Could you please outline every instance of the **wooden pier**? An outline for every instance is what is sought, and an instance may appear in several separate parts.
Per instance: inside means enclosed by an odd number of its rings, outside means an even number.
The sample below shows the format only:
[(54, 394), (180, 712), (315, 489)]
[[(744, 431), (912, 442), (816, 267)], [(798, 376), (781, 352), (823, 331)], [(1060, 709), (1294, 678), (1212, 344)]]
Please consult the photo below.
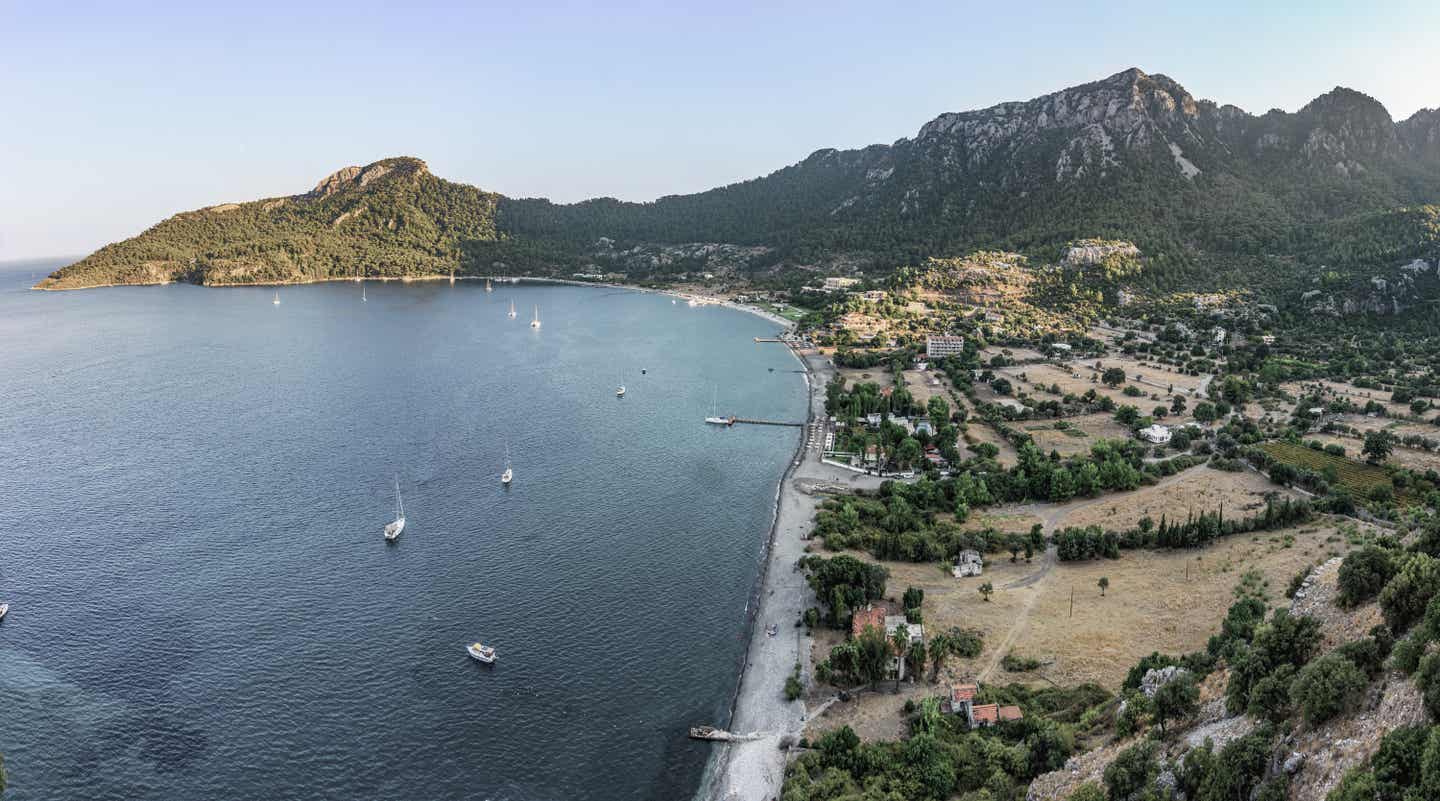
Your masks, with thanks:
[(731, 424), (747, 424), (777, 426), (790, 427), (804, 427), (805, 423), (742, 418), (736, 417), (731, 417)]

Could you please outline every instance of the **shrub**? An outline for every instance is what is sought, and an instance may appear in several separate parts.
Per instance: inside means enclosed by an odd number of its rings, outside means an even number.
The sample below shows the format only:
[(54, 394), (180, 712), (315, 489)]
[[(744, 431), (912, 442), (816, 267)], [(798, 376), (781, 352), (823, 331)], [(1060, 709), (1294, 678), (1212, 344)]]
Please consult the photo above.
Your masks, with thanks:
[(801, 665), (796, 663), (791, 674), (787, 678), (784, 687), (784, 693), (787, 701), (794, 701), (800, 698), (803, 693), (803, 685), (800, 678)]
[(1338, 577), (1340, 591), (1338, 601), (1343, 607), (1354, 607), (1376, 596), (1395, 573), (1395, 566), (1390, 551), (1371, 545), (1346, 555), (1340, 567)]
[(1429, 602), (1440, 590), (1440, 561), (1424, 553), (1412, 553), (1401, 557), (1394, 576), (1386, 583), (1379, 595), (1379, 602), (1386, 622), (1397, 635), (1419, 619)]
[(1440, 718), (1440, 652), (1428, 654), (1421, 658), (1414, 676), (1417, 685), (1422, 692), (1425, 705), (1433, 718)]
[(1040, 660), (1032, 657), (1023, 657), (1010, 652), (1005, 655), (1002, 660), (1002, 667), (1008, 672), (1026, 672), (1038, 669), (1041, 665)]
[(1112, 762), (1104, 770), (1103, 777), (1107, 790), (1107, 796), (1110, 801), (1122, 801), (1136, 795), (1150, 786), (1158, 772), (1155, 758), (1157, 747), (1155, 742), (1147, 741), (1131, 746), (1120, 752)]
[(1315, 659), (1300, 670), (1291, 688), (1291, 700), (1302, 713), (1309, 724), (1318, 725), (1345, 711), (1354, 704), (1368, 683), (1366, 675), (1350, 661), (1339, 654), (1331, 653)]
[(1251, 716), (1279, 723), (1288, 718), (1292, 712), (1291, 689), (1296, 673), (1295, 667), (1288, 665), (1282, 665), (1255, 683), (1250, 693), (1248, 712)]

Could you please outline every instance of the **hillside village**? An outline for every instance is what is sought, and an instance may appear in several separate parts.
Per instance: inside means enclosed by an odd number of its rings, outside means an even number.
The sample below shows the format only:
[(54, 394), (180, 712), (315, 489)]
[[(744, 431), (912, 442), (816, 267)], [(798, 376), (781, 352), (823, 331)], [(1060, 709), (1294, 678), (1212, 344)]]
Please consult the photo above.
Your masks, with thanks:
[[(1396, 612), (1405, 573), (1440, 563), (1432, 509), (1440, 508), (1440, 395), (1427, 364), (1403, 373), (1354, 370), (1364, 351), (1329, 366), (1313, 361), (1314, 339), (1284, 322), (1279, 310), (1227, 293), (1156, 298), (1135, 291), (1105, 315), (1087, 301), (1055, 303), (1044, 286), (1049, 270), (986, 255), (987, 270), (970, 263), (877, 282), (831, 276), (789, 296), (745, 297), (803, 312), (797, 342), (833, 366), (821, 426), (824, 463), (882, 484), (822, 495), (803, 563), (817, 602), (799, 623), (812, 635), (808, 664), (795, 688), (809, 711), (804, 737), (792, 752), (784, 799), (848, 798), (844, 786), (906, 787), (906, 798), (1018, 799), (1179, 798), (1342, 799), (1388, 751), (1392, 728), (1422, 739), (1440, 699), (1439, 659), (1421, 660), (1432, 634), (1419, 617), (1440, 586), (1440, 572), (1425, 574), (1415, 612)], [(1253, 677), (1251, 663), (1271, 637), (1302, 623), (1303, 648)], [(1002, 761), (973, 774), (969, 755), (981, 749), (1031, 754), (1024, 767)], [(1386, 565), (1364, 590), (1346, 589), (1351, 577), (1372, 561)], [(926, 790), (925, 770), (939, 770), (947, 779)], [(1039, 273), (1017, 281), (1014, 269)]]

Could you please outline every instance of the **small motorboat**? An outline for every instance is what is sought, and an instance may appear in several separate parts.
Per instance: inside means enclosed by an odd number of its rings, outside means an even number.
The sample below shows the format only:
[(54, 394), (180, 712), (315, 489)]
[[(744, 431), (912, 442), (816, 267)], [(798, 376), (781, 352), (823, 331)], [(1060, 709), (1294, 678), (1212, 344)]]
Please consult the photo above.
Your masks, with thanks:
[(0, 620), (3, 620), (8, 612), (9, 608), (9, 603), (0, 603)]
[(778, 624), (771, 624), (766, 627), (766, 632), (768, 636), (773, 637), (777, 635), (779, 629)]
[(494, 647), (475, 642), (466, 647), (466, 651), (470, 657), (483, 663), (490, 664), (494, 663), (496, 659), (496, 652)]

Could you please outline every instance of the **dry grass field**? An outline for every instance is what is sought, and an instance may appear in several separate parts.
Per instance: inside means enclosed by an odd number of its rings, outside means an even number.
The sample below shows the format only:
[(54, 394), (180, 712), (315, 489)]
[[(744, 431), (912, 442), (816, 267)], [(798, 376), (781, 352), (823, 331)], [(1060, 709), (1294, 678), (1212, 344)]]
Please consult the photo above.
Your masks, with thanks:
[[(1058, 400), (1066, 394), (1082, 395), (1093, 389), (1097, 395), (1108, 397), (1118, 405), (1133, 405), (1147, 414), (1157, 405), (1169, 406), (1173, 394), (1185, 394), (1177, 382), (1174, 393), (1168, 392), (1168, 383), (1157, 386), (1130, 381), (1129, 383), (1144, 393), (1138, 396), (1127, 395), (1124, 391), (1125, 385), (1113, 389), (1098, 381), (1098, 374), (1080, 363), (1072, 363), (1060, 368), (1052, 364), (1037, 364), (1008, 367), (995, 370), (996, 374), (1004, 376), (1014, 384), (1017, 392), (1024, 391), (1041, 400)], [(1188, 416), (1167, 418), (1166, 423), (1181, 423), (1189, 420)], [(1050, 391), (1057, 386), (1060, 391), (1058, 395)]]
[[(1038, 557), (1031, 563), (998, 556), (987, 562), (984, 577), (957, 580), (934, 564), (889, 563), (888, 594), (898, 598), (908, 586), (925, 590), (924, 613), (928, 631), (941, 631), (956, 627), (980, 631), (986, 646), (975, 659), (950, 659), (937, 684), (902, 682), (900, 694), (893, 694), (894, 682), (883, 682), (876, 691), (833, 706), (811, 724), (811, 735), (848, 723), (865, 739), (894, 738), (902, 723), (901, 707), (906, 699), (942, 694), (949, 683), (966, 679), (992, 683), (1041, 682), (1064, 686), (1090, 681), (1116, 691), (1130, 667), (1150, 652), (1183, 653), (1203, 648), (1233, 601), (1233, 589), (1247, 570), (1258, 570), (1272, 606), (1288, 603), (1282, 595), (1293, 576), (1301, 570), (1350, 551), (1352, 538), (1340, 529), (1355, 525), (1325, 520), (1299, 527), (1225, 539), (1205, 549), (1190, 551), (1125, 551), (1120, 559), (1056, 564)], [(1009, 673), (999, 664), (1004, 655), (1011, 653), (1041, 660), (1042, 666), (1033, 672)], [(813, 657), (821, 660), (842, 635), (828, 631), (817, 637)], [(988, 580), (996, 590), (987, 603), (977, 591)], [(1103, 575), (1110, 587), (1103, 598), (1097, 585)], [(822, 688), (815, 699), (829, 695)]]
[[(905, 370), (903, 374), (906, 388), (918, 404), (923, 408), (933, 396), (940, 396), (953, 408), (954, 402), (948, 389), (948, 385), (943, 375), (936, 371)], [(933, 383), (932, 379), (938, 379), (941, 383)]]
[(1046, 454), (1056, 450), (1062, 457), (1088, 453), (1093, 445), (1104, 439), (1128, 440), (1132, 435), (1127, 428), (1117, 422), (1112, 414), (1094, 414), (1065, 418), (1066, 429), (1058, 429), (1053, 421), (1031, 420), (1015, 424), (1031, 436), (1037, 447)]
[[(1324, 397), (1333, 397), (1342, 398), (1363, 407), (1371, 400), (1386, 406), (1386, 415), (1399, 416), (1409, 415), (1410, 411), (1408, 404), (1391, 403), (1391, 392), (1379, 389), (1363, 389), (1348, 384), (1326, 380), (1319, 381), (1293, 382), (1282, 384), (1280, 388), (1287, 393), (1299, 397), (1309, 394), (1318, 388)], [(1391, 421), (1381, 418), (1367, 418), (1373, 420), (1378, 419), (1382, 425)], [(1355, 416), (1366, 420), (1361, 414)]]
[(1104, 528), (1119, 531), (1134, 527), (1142, 517), (1148, 516), (1158, 522), (1162, 515), (1183, 519), (1192, 511), (1197, 514), (1223, 508), (1227, 517), (1250, 516), (1265, 505), (1265, 496), (1273, 493), (1282, 496), (1289, 493), (1253, 471), (1228, 472), (1200, 466), (1162, 480), (1155, 485), (1127, 493), (1112, 494), (1050, 507), (1058, 515), (1053, 518), (1056, 528), (1098, 525)]

